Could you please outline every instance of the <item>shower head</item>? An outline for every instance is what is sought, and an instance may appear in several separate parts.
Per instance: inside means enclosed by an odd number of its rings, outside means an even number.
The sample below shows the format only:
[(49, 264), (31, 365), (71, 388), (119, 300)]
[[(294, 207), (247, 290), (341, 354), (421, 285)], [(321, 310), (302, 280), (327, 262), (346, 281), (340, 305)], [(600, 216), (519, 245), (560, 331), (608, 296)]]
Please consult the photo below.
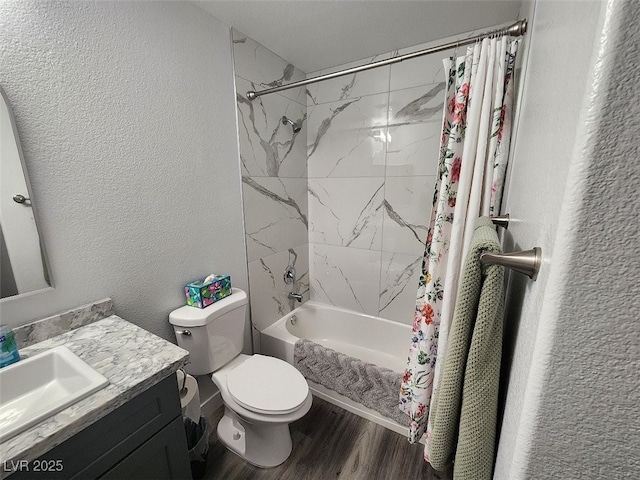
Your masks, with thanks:
[(297, 123), (289, 119), (285, 116), (283, 116), (282, 119), (282, 124), (284, 125), (288, 124), (292, 126), (294, 134), (300, 131), (301, 130), (301, 126)]

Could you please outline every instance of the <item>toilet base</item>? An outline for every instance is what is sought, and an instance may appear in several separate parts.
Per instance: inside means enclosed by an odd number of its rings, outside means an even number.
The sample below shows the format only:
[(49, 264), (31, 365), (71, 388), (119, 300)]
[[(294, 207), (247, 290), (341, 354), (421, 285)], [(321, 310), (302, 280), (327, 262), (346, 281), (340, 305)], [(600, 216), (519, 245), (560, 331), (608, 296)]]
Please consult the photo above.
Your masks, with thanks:
[(288, 423), (282, 424), (249, 422), (241, 417), (225, 405), (225, 412), (217, 427), (218, 438), (224, 446), (253, 465), (264, 468), (279, 466), (290, 456), (292, 449), (292, 443)]

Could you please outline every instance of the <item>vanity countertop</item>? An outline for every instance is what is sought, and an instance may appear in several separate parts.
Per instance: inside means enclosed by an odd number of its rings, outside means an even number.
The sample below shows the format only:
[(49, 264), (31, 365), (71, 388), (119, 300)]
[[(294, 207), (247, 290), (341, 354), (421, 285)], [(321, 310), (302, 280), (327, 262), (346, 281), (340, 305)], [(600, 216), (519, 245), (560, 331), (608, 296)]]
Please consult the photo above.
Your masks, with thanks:
[[(124, 320), (115, 314), (106, 318), (21, 349), (20, 353), (28, 357), (63, 344), (111, 382), (104, 388), (12, 438), (0, 443), (0, 467), (19, 461), (32, 461), (63, 442), (176, 371), (186, 363), (188, 352), (171, 343)], [(0, 478), (8, 475), (4, 468), (0, 468)]]

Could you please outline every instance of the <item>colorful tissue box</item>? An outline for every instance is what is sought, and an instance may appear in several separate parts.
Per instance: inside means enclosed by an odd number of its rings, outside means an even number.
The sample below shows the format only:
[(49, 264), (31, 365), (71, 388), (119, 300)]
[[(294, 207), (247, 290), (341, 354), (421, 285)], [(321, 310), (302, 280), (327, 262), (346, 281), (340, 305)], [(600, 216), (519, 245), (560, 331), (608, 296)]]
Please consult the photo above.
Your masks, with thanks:
[(229, 275), (217, 275), (205, 283), (205, 279), (199, 280), (191, 283), (185, 286), (185, 292), (187, 305), (200, 308), (204, 308), (227, 296), (231, 295), (231, 283)]

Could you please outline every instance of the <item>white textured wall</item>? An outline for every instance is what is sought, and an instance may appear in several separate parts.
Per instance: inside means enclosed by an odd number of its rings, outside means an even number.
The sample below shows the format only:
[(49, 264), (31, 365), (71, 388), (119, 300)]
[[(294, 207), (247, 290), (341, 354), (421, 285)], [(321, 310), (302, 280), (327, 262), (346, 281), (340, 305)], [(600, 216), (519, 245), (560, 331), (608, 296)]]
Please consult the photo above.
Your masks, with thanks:
[[(640, 321), (640, 289), (639, 232), (638, 225), (640, 172), (638, 134), (640, 127), (640, 95), (637, 89), (640, 67), (637, 47), (640, 43), (640, 4), (635, 0), (612, 0), (608, 3), (606, 21), (572, 160), (562, 220), (570, 220), (558, 230), (557, 251), (563, 253), (564, 266), (553, 279), (563, 287), (555, 294), (559, 297), (554, 339), (548, 352), (543, 350), (532, 370), (532, 378), (541, 378), (541, 396), (530, 448), (531, 453), (524, 478), (568, 478), (610, 479), (640, 478)], [(548, 325), (546, 317), (541, 323), (541, 329)]]
[[(537, 1), (523, 5), (523, 12), (530, 22), (522, 53), (527, 54), (521, 78), (516, 131), (502, 211), (511, 215), (512, 221), (504, 236), (505, 252), (541, 246), (544, 262), (536, 283), (522, 275), (511, 274), (507, 297), (503, 364), (507, 367), (502, 381), (509, 379), (495, 470), (495, 479), (513, 480), (514, 470), (523, 459), (514, 460), (517, 448), (521, 457), (528, 446), (517, 441), (524, 431), (529, 431), (533, 420), (528, 412), (523, 414), (524, 398), (537, 392), (529, 392), (529, 369), (535, 360), (536, 334), (547, 292), (551, 292), (557, 287), (548, 285), (552, 266), (563, 263), (563, 258), (554, 257), (554, 246), (575, 135), (591, 68), (594, 46), (601, 23), (600, 14), (601, 5), (595, 2), (559, 2)], [(550, 342), (553, 338), (543, 335), (541, 342)]]
[(508, 321), (520, 323), (510, 328), (508, 349), (513, 351), (505, 410), (494, 479), (516, 479), (638, 478), (640, 452), (638, 446), (638, 340), (640, 336), (637, 279), (638, 273), (637, 185), (639, 180), (637, 134), (640, 120), (635, 80), (638, 76), (637, 40), (638, 4), (633, 2), (537, 2), (530, 38), (531, 46), (506, 209), (518, 220), (507, 235), (507, 242), (524, 249), (541, 244), (545, 259), (538, 282), (512, 281)]
[(33, 295), (3, 300), (0, 305), (3, 324), (17, 325), (106, 296), (113, 297), (117, 314), (165, 338), (174, 339), (168, 324), (168, 312), (184, 304), (183, 284), (214, 271), (230, 273), (235, 286), (247, 289), (230, 33), (227, 27), (190, 4), (177, 2), (78, 2), (4, 1), (0, 3), (0, 81), (13, 105), (56, 288)]

